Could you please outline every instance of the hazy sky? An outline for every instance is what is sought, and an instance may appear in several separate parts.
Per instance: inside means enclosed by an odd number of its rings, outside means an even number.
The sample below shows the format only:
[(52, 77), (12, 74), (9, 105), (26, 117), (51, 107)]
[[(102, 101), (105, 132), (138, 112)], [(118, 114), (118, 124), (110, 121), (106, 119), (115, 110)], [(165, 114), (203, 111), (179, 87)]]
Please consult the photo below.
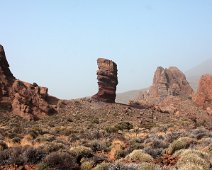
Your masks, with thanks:
[(97, 86), (96, 73), (97, 67), (96, 60), (99, 56), (114, 60), (118, 66), (118, 77), (119, 79), (118, 92), (147, 87), (151, 84), (154, 72), (157, 66), (178, 66), (183, 72), (207, 59), (212, 57), (212, 0), (33, 0), (0, 0), (1, 11), (0, 42), (5, 48), (7, 57), (13, 74), (19, 79), (30, 82), (36, 82), (40, 85), (48, 87), (50, 93), (61, 98), (74, 98), (92, 95), (97, 92)]

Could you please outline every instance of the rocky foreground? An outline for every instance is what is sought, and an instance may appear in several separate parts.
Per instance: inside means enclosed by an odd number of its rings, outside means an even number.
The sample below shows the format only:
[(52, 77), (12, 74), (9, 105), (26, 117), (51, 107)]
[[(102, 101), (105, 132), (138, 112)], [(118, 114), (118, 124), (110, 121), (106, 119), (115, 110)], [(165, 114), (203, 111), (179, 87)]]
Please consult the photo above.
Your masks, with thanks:
[[(82, 100), (60, 101), (58, 105), (59, 109), (59, 114), (54, 115), (35, 121), (26, 121), (18, 116), (9, 114), (6, 110), (1, 110), (0, 125), (1, 125), (0, 132), (0, 161), (1, 169), (63, 169), (80, 169), (87, 170), (91, 169), (98, 170), (118, 170), (149, 170), (164, 169), (168, 170), (175, 169), (185, 170), (202, 169), (210, 169), (211, 165), (212, 147), (212, 119), (204, 110), (200, 110), (190, 101), (183, 99), (180, 106), (181, 115), (167, 112), (161, 112), (153, 108), (142, 109), (120, 104), (111, 104), (99, 102), (95, 102), (90, 99), (80, 99)], [(195, 111), (193, 115), (184, 114), (183, 110), (192, 112)]]

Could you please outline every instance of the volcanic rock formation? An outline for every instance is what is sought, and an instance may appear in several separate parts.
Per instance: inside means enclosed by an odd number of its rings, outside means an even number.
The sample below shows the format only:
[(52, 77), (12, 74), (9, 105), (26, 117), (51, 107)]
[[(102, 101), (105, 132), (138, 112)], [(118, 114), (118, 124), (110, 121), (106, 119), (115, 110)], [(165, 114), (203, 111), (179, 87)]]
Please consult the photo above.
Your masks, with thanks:
[(212, 76), (210, 75), (203, 75), (200, 80), (199, 83), (199, 84), (196, 94), (192, 97), (194, 98), (192, 98), (195, 103), (200, 107), (202, 107), (202, 108), (207, 110), (208, 112), (212, 113)]
[(158, 67), (155, 73), (153, 81), (153, 84), (150, 89), (149, 92), (150, 97), (165, 97), (170, 95), (175, 96), (191, 96), (193, 92), (193, 90), (186, 79), (185, 75), (176, 67), (171, 67), (167, 69), (162, 67)]
[(44, 87), (40, 87), (35, 83), (32, 84), (21, 81), (16, 79), (10, 71), (8, 62), (7, 62), (3, 46), (0, 45), (0, 106), (5, 105), (5, 99), (8, 107), (9, 104), (12, 109), (13, 113), (14, 113), (24, 118), (29, 120), (36, 119), (44, 115), (47, 115), (55, 113), (56, 111), (48, 102), (48, 89)]
[(9, 97), (10, 88), (12, 85), (15, 79), (15, 78), (11, 72), (9, 68), (9, 65), (6, 59), (6, 58), (3, 46), (1, 44), (0, 47), (0, 101), (2, 97)]
[(98, 84), (99, 89), (97, 94), (93, 96), (92, 95), (92, 99), (99, 101), (101, 101), (111, 103), (115, 103), (116, 93), (116, 87), (118, 83), (117, 74), (117, 65), (111, 60), (106, 59), (102, 58), (98, 58), (97, 60), (98, 68), (97, 74)]

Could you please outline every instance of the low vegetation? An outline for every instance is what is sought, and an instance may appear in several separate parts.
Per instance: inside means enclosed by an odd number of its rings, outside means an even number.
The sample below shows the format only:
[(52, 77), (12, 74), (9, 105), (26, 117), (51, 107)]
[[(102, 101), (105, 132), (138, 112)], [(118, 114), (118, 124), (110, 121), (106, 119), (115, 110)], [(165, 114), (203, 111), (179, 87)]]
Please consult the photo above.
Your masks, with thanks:
[[(27, 169), (27, 167), (38, 170), (75, 170), (139, 170), (201, 170), (199, 169), (209, 170), (212, 165), (211, 159), (212, 148), (211, 141), (212, 134), (211, 129), (205, 126), (195, 126), (192, 120), (187, 117), (169, 117), (166, 113), (162, 113), (151, 109), (129, 108), (129, 106), (114, 104), (98, 104), (85, 100), (80, 101), (64, 101), (59, 114), (35, 121), (26, 121), (21, 118), (14, 115), (8, 116), (8, 112), (2, 112), (0, 119), (0, 169), (10, 169), (20, 167)], [(149, 123), (154, 126), (152, 127), (148, 126)], [(184, 126), (185, 121), (189, 123)]]

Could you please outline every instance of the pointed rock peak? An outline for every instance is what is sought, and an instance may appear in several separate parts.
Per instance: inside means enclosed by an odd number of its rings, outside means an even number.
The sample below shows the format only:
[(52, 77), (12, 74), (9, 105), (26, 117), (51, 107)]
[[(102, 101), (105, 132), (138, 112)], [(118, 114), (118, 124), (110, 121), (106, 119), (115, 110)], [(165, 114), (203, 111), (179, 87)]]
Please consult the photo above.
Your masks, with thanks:
[(149, 91), (149, 95), (152, 97), (164, 97), (170, 95), (176, 96), (180, 95), (187, 96), (191, 96), (193, 92), (193, 90), (186, 79), (185, 75), (176, 67), (163, 68), (164, 67), (158, 67), (155, 72), (153, 81), (153, 85), (151, 87)]
[(9, 65), (6, 58), (4, 50), (4, 48), (1, 44), (0, 47), (0, 66), (7, 67), (9, 67)]

